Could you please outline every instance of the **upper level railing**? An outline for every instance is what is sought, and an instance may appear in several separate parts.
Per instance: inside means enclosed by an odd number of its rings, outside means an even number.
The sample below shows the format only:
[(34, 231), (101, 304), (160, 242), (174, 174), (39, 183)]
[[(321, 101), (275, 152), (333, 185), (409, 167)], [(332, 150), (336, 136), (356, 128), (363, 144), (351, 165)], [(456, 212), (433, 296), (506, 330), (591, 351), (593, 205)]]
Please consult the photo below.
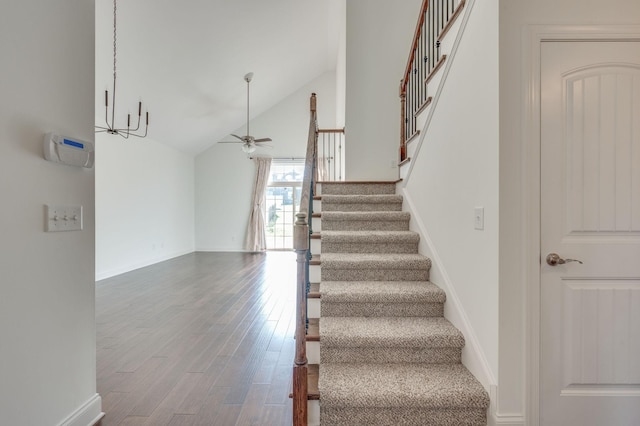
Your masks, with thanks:
[(444, 62), (446, 55), (442, 55), (440, 51), (441, 41), (464, 6), (465, 0), (423, 0), (421, 9), (404, 75), (400, 86), (401, 112), (400, 161), (406, 160), (406, 143), (418, 134), (416, 115), (430, 103), (431, 99), (427, 92), (427, 83)]
[(317, 181), (339, 181), (343, 180), (344, 172), (344, 128), (342, 129), (318, 129), (317, 154), (317, 171), (316, 175)]

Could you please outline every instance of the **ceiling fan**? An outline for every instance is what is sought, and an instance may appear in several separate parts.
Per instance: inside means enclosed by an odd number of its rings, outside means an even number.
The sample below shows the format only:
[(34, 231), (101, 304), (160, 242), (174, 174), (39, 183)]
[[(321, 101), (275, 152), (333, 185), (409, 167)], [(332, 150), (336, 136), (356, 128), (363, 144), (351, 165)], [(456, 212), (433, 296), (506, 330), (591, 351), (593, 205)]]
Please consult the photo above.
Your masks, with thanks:
[(251, 153), (255, 151), (256, 147), (266, 145), (257, 145), (259, 144), (272, 141), (272, 138), (259, 138), (257, 139), (250, 135), (249, 130), (249, 117), (250, 83), (253, 77), (253, 73), (249, 71), (244, 77), (244, 79), (247, 83), (247, 113), (246, 136), (240, 136), (233, 134), (230, 135), (238, 139), (238, 141), (223, 141), (219, 143), (242, 143), (242, 150), (247, 153)]

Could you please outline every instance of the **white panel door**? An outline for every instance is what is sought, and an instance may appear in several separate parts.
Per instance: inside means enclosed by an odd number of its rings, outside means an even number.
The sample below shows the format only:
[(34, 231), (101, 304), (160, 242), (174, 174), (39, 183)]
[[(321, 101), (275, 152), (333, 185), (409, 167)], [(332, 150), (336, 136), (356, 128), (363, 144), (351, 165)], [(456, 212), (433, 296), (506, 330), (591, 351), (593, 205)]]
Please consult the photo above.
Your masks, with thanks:
[[(640, 425), (640, 41), (559, 41), (541, 43), (541, 206), (540, 383), (541, 425), (613, 426)], [(556, 252), (561, 258), (582, 260), (549, 266), (546, 256)]]

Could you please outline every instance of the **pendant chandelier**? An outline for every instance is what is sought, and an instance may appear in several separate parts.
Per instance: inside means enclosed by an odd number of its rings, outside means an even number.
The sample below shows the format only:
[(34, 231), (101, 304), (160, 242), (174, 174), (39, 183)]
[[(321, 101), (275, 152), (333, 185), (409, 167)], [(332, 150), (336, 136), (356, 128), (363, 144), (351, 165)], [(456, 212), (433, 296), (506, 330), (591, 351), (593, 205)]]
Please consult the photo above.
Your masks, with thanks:
[[(105, 89), (105, 117), (106, 127), (99, 126), (95, 126), (97, 133), (105, 132), (109, 134), (118, 135), (126, 139), (130, 136), (142, 138), (146, 137), (149, 123), (149, 114), (147, 110), (146, 115), (146, 122), (144, 132), (140, 129), (142, 110), (142, 102), (138, 102), (138, 114), (137, 123), (135, 128), (131, 128), (131, 113), (127, 117), (127, 124), (126, 128), (120, 128), (116, 127), (115, 122), (116, 96), (116, 60), (117, 48), (116, 44), (117, 36), (116, 13), (117, 9), (116, 0), (114, 0), (113, 13), (113, 89), (111, 106), (111, 110), (109, 115), (109, 91)], [(111, 121), (108, 120), (111, 114)]]

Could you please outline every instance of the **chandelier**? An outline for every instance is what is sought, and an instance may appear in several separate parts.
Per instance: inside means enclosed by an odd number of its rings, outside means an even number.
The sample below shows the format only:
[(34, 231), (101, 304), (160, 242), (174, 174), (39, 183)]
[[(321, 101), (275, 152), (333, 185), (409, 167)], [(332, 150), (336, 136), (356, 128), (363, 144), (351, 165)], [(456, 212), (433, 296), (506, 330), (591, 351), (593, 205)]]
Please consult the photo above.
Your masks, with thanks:
[[(105, 132), (109, 134), (118, 135), (126, 139), (132, 136), (143, 138), (147, 136), (147, 132), (149, 123), (149, 114), (147, 110), (146, 114), (144, 133), (140, 129), (142, 110), (142, 102), (138, 102), (138, 114), (137, 123), (135, 128), (131, 128), (131, 114), (127, 114), (127, 124), (126, 128), (120, 128), (116, 127), (115, 122), (116, 96), (116, 60), (117, 48), (116, 44), (117, 36), (116, 13), (117, 9), (116, 0), (114, 0), (113, 13), (113, 89), (111, 107), (111, 111), (109, 115), (109, 91), (105, 89), (105, 117), (106, 127), (99, 126), (95, 126), (95, 133)], [(111, 121), (108, 120), (111, 114)]]

